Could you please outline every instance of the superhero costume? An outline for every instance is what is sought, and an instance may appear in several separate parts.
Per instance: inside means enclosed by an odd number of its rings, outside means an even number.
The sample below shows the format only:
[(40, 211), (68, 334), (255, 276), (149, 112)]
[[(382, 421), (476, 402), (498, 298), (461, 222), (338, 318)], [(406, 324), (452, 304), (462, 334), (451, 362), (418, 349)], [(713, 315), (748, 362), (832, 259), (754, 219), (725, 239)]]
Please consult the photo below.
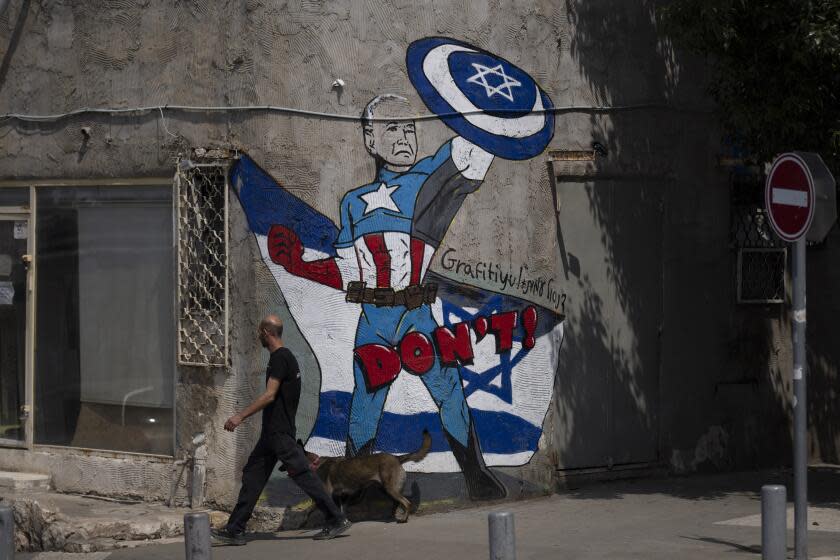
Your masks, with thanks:
[[(430, 335), (437, 326), (429, 304), (434, 301), (435, 286), (422, 282), (435, 251), (466, 196), (478, 189), (492, 160), (491, 155), (457, 136), (442, 145), (433, 156), (422, 159), (405, 172), (399, 173), (380, 167), (375, 181), (347, 192), (340, 206), (341, 227), (335, 246), (337, 256), (315, 261), (303, 261), (300, 243), (289, 228), (273, 225), (268, 234), (268, 251), (273, 261), (284, 266), (291, 273), (347, 292), (347, 300), (362, 303), (355, 339), (356, 348), (373, 343), (395, 347), (407, 333), (415, 331)], [(442, 366), (436, 356), (433, 366), (420, 377), (440, 411), (440, 417), (448, 442), (464, 474), (472, 498), (489, 499), (504, 497), (506, 491), (485, 466), (463, 391), (457, 367)], [(372, 453), (381, 415), (390, 385), (372, 387), (359, 360), (354, 360), (354, 389), (351, 406), (346, 456)]]

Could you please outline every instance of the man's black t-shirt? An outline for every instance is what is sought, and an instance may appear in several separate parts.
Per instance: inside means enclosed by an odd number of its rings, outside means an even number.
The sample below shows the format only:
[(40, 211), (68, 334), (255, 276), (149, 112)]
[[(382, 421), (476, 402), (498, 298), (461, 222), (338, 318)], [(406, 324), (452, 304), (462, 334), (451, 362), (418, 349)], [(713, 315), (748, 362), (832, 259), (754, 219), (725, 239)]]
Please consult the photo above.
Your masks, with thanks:
[(271, 376), (281, 381), (279, 392), (274, 401), (263, 410), (262, 434), (283, 433), (295, 437), (295, 416), (300, 398), (301, 386), (301, 378), (298, 364), (292, 352), (284, 347), (280, 347), (271, 354), (266, 371), (266, 384)]

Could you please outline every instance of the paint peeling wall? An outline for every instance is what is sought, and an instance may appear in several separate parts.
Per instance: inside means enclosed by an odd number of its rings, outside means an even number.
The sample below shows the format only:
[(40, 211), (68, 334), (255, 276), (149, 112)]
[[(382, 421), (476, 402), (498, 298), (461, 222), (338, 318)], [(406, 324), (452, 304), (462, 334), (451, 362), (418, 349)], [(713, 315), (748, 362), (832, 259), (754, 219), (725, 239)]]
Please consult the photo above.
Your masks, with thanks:
[[(719, 133), (703, 90), (702, 66), (677, 54), (656, 31), (650, 2), (514, 1), (412, 2), (356, 1), (306, 2), (89, 2), (13, 0), (0, 22), (0, 113), (55, 114), (83, 107), (136, 107), (171, 104), (205, 106), (270, 105), (356, 117), (371, 97), (387, 91), (407, 96), (419, 113), (423, 106), (405, 74), (405, 52), (411, 41), (434, 35), (450, 36), (496, 53), (529, 72), (558, 106), (646, 106), (602, 111), (560, 111), (550, 149), (588, 150), (598, 140), (609, 152), (594, 171), (566, 169), (554, 194), (545, 155), (525, 162), (496, 160), (482, 187), (464, 201), (431, 265), (432, 271), (487, 290), (501, 291), (500, 283), (472, 275), (466, 265), (490, 262), (552, 284), (557, 292), (519, 295), (539, 305), (554, 307), (565, 293), (566, 333), (554, 395), (536, 456), (525, 466), (500, 469), (505, 474), (543, 490), (555, 487), (555, 468), (606, 467), (623, 463), (663, 463), (678, 471), (767, 463), (770, 438), (754, 440), (768, 416), (784, 430), (789, 420), (780, 394), (788, 381), (770, 362), (760, 368), (755, 387), (732, 385), (751, 351), (735, 342), (760, 311), (734, 311), (734, 263), (727, 245), (729, 200), (725, 173), (715, 167)], [(262, 111), (213, 113), (163, 110), (121, 115), (80, 115), (42, 123), (0, 121), (0, 179), (173, 176), (176, 157), (195, 146), (242, 148), (293, 194), (337, 224), (343, 193), (370, 181), (375, 169), (364, 147), (358, 122)], [(179, 372), (176, 415), (179, 452), (199, 430), (209, 435), (208, 498), (221, 504), (232, 501), (240, 468), (257, 435), (258, 419), (232, 435), (220, 429), (225, 419), (257, 394), (262, 385), (266, 357), (254, 339), (255, 320), (270, 310), (290, 318), (240, 209), (232, 200), (230, 249), (232, 372), (183, 368)], [(169, 466), (138, 460), (151, 475), (125, 476), (106, 455), (94, 459), (115, 492), (161, 499), (167, 490)], [(2, 452), (0, 467), (52, 471), (87, 466), (86, 459), (52, 450), (48, 453)], [(788, 353), (783, 315), (766, 312), (751, 340), (774, 347), (773, 360), (783, 361)], [(438, 121), (422, 121), (418, 153), (432, 154), (453, 133)], [(305, 378), (299, 424), (306, 430), (314, 424), (317, 381)], [(57, 474), (59, 489), (85, 490), (85, 484)], [(312, 353), (299, 352), (303, 370), (317, 368)], [(290, 327), (288, 345), (304, 348), (302, 335)], [(92, 128), (89, 140), (80, 133), (81, 127)], [(346, 86), (331, 88), (339, 77)]]

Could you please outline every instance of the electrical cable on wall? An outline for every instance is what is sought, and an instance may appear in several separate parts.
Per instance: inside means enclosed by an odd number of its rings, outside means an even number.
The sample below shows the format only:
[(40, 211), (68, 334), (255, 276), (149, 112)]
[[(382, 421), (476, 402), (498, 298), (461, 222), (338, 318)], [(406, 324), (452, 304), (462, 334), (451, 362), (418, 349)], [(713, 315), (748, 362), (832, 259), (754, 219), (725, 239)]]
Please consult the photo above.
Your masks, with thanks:
[[(0, 119), (33, 122), (53, 122), (77, 115), (94, 114), (116, 115), (160, 111), (162, 116), (163, 110), (185, 112), (235, 112), (262, 111), (350, 121), (359, 121), (361, 116), (307, 110), (280, 106), (265, 105), (247, 106), (200, 106), (178, 105), (157, 105), (126, 108), (82, 108), (63, 113), (45, 115), (14, 113), (7, 113), (0, 115)], [(700, 109), (686, 109), (663, 103), (643, 103), (642, 104), (611, 106), (569, 106), (557, 107), (531, 112), (535, 114), (552, 113), (557, 114), (579, 112), (601, 112), (624, 111), (644, 109), (658, 109), (685, 112), (707, 113), (712, 111)], [(427, 114), (384, 119), (371, 119), (375, 121), (413, 121), (434, 120), (461, 115), (481, 114), (486, 112), (479, 110), (466, 112), (455, 112), (440, 114)]]

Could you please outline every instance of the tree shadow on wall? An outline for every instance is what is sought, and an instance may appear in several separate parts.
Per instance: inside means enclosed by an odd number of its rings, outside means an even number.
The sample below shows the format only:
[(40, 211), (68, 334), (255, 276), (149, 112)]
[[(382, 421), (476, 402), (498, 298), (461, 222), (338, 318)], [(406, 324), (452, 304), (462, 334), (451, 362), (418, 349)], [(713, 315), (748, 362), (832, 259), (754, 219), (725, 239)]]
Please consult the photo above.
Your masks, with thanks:
[(808, 346), (808, 419), (812, 437), (810, 453), (812, 457), (819, 457), (823, 462), (840, 463), (840, 347), (837, 343), (836, 329), (837, 289), (840, 284), (840, 257), (840, 230), (836, 226), (829, 234), (827, 240), (818, 247), (808, 250), (807, 261), (808, 267), (807, 276), (809, 309), (806, 338)]
[[(698, 82), (703, 75), (699, 62), (676, 51), (657, 28), (654, 2), (566, 0), (566, 10), (571, 26), (570, 51), (590, 90), (589, 104), (617, 109), (589, 112), (590, 139), (604, 145), (609, 153), (600, 163), (602, 176), (557, 178), (561, 205), (558, 224), (569, 264), (566, 273), (577, 301), (570, 301), (555, 404), (559, 427), (558, 464), (561, 468), (608, 467), (625, 464), (656, 463), (681, 472), (716, 471), (784, 464), (790, 444), (783, 376), (776, 364), (779, 333), (772, 331), (779, 318), (771, 311), (735, 307), (734, 252), (728, 247), (727, 180), (710, 165), (717, 147), (708, 103)], [(589, 222), (573, 214), (589, 211)], [(567, 146), (571, 149), (586, 149), (590, 146)]]
[[(610, 171), (606, 178), (558, 177), (561, 205), (558, 224), (571, 261), (579, 266), (566, 271), (575, 298), (568, 317), (561, 366), (558, 414), (566, 442), (561, 444), (560, 465), (569, 468), (598, 467), (658, 461), (659, 339), (662, 304), (662, 200), (668, 167), (651, 158), (638, 160), (652, 152), (651, 136), (658, 114), (642, 111), (591, 111), (588, 116), (592, 142), (597, 141), (606, 148)], [(673, 68), (657, 31), (651, 3), (613, 1), (597, 3), (567, 0), (565, 7), (572, 31), (568, 48), (590, 91), (582, 95), (591, 106), (607, 106), (664, 103), (673, 86)], [(574, 219), (569, 212), (589, 212), (592, 221)], [(589, 145), (568, 147), (589, 149)]]
[(564, 347), (561, 353), (560, 378), (557, 405), (560, 430), (565, 437), (558, 463), (564, 468), (611, 467), (619, 465), (656, 462), (657, 457), (659, 348), (659, 321), (661, 305), (660, 228), (655, 225), (659, 220), (661, 211), (657, 204), (632, 206), (632, 212), (615, 211), (616, 183), (607, 181), (588, 184), (568, 182), (557, 187), (564, 191), (567, 208), (577, 214), (589, 212), (589, 219), (578, 220), (561, 213), (560, 220), (569, 253), (580, 266), (580, 274), (569, 279), (576, 285), (568, 289), (573, 295), (566, 323)]
[[(23, 0), (17, 12), (11, 37), (8, 43), (8, 47), (5, 52), (0, 63), (0, 90), (5, 83), (11, 63), (18, 46), (29, 12), (31, 0)], [(5, 16), (11, 18), (11, 12)]]

